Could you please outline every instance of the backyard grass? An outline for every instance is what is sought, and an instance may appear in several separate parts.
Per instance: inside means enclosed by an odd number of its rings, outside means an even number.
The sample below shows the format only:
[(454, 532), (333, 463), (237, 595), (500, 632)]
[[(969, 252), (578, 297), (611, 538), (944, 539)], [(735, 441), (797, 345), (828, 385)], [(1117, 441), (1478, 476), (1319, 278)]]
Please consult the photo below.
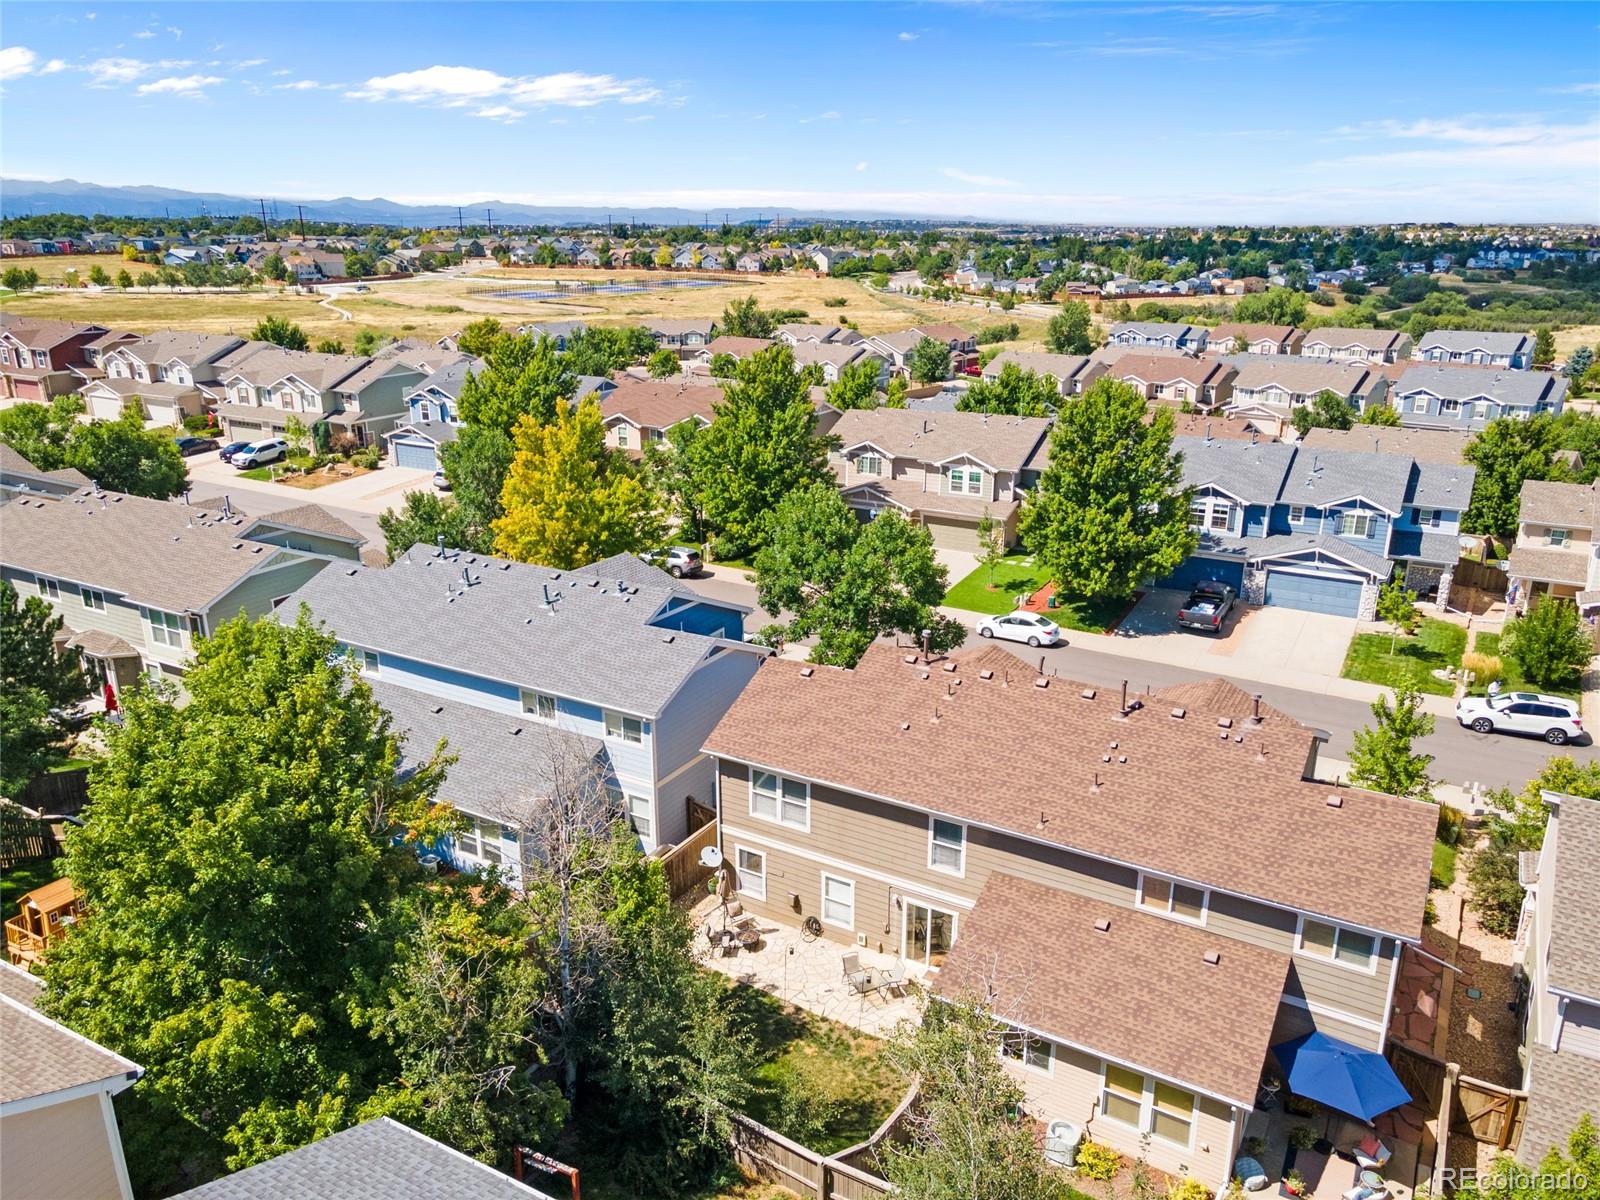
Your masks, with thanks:
[[(1030, 555), (1012, 555), (995, 565), (991, 589), (989, 568), (980, 566), (953, 586), (944, 598), (944, 605), (974, 612), (1000, 616), (1016, 608), (1015, 596), (1033, 594), (1049, 582), (1049, 571)], [(1044, 614), (1064, 628), (1092, 632), (1103, 632), (1129, 607), (1126, 600), (1089, 599), (1063, 594), (1058, 607)]]
[(1430, 887), (1436, 889), (1446, 889), (1453, 885), (1456, 874), (1457, 847), (1437, 840), (1433, 843)]
[(1342, 671), (1342, 677), (1397, 688), (1410, 688), (1423, 693), (1447, 696), (1454, 694), (1454, 683), (1433, 676), (1434, 669), (1459, 668), (1467, 637), (1465, 629), (1449, 622), (1426, 618), (1415, 635), (1394, 640), (1391, 653), (1391, 635), (1387, 633), (1360, 634), (1352, 639)]
[[(1576, 700), (1581, 699), (1581, 690), (1578, 686), (1564, 687), (1549, 687), (1536, 685), (1524, 677), (1514, 657), (1502, 654), (1500, 650), (1502, 635), (1498, 633), (1480, 632), (1474, 644), (1475, 653), (1499, 658), (1502, 664), (1501, 687), (1503, 691), (1535, 691)], [(1475, 681), (1469, 690), (1471, 695), (1484, 695), (1488, 684), (1483, 681)]]
[(0, 875), (0, 910), (6, 919), (16, 915), (17, 904), (21, 896), (58, 878), (53, 859), (45, 858), (19, 860)]

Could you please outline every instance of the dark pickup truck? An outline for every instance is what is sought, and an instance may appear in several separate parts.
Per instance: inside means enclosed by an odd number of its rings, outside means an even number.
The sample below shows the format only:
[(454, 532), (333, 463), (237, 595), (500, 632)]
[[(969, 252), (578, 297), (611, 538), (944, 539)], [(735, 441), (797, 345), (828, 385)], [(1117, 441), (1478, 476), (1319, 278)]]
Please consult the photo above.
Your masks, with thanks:
[(1236, 598), (1235, 590), (1231, 586), (1215, 580), (1207, 580), (1196, 584), (1187, 601), (1177, 613), (1177, 623), (1181, 626), (1219, 634)]

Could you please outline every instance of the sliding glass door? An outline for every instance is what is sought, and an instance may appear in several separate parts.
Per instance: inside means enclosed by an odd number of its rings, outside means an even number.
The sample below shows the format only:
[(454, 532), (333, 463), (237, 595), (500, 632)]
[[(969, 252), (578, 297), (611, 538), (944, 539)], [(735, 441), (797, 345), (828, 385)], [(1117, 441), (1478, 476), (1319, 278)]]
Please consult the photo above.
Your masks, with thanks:
[(906, 900), (904, 912), (902, 956), (913, 970), (937, 969), (942, 965), (954, 941), (956, 919), (954, 914), (919, 902)]

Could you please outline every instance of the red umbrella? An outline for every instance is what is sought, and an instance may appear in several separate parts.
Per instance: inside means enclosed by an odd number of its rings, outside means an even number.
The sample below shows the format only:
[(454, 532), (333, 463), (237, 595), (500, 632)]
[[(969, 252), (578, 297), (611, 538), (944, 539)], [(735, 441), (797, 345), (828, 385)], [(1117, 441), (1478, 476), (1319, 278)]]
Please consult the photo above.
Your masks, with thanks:
[(104, 708), (107, 713), (117, 712), (118, 706), (115, 692), (111, 683), (107, 681), (104, 686)]

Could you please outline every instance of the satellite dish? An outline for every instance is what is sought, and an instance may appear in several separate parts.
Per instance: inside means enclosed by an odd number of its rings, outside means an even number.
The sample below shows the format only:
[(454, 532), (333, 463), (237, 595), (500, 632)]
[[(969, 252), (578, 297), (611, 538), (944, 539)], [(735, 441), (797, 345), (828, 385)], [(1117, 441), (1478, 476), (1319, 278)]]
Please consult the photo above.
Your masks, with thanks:
[(720, 867), (723, 862), (723, 854), (717, 846), (712, 845), (702, 849), (699, 858), (700, 864), (704, 867), (714, 870)]

